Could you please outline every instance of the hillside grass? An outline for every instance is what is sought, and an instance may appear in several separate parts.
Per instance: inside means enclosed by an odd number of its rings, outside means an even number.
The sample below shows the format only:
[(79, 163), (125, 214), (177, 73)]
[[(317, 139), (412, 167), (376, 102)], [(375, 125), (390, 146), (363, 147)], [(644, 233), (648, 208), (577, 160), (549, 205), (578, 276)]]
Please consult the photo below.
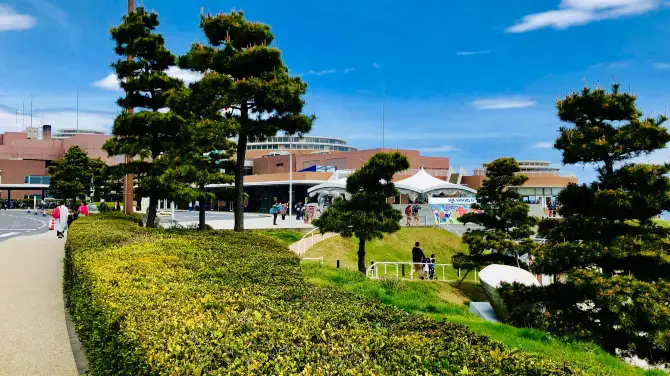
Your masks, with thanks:
[(309, 229), (260, 229), (251, 231), (254, 232), (259, 233), (272, 238), (287, 246), (299, 241)]
[(462, 324), (474, 331), (505, 343), (508, 347), (556, 361), (572, 361), (581, 369), (591, 375), (667, 375), (660, 371), (646, 371), (628, 365), (621, 360), (609, 354), (596, 345), (588, 343), (559, 340), (544, 332), (525, 328), (517, 328), (503, 324), (488, 322), (468, 312), (467, 301), (472, 300), (478, 301), (486, 300), (478, 284), (464, 282), (462, 292), (449, 284), (441, 282), (415, 282), (390, 279), (370, 280), (358, 272), (310, 263), (302, 263), (303, 273), (309, 282), (314, 284), (335, 287), (349, 291), (361, 296), (379, 300), (385, 304), (403, 309), (407, 312), (428, 315), (438, 320)]
[[(369, 265), (371, 261), (380, 262), (411, 262), (411, 251), (415, 242), (419, 241), (425, 255), (435, 254), (436, 262), (440, 264), (451, 264), (451, 256), (465, 249), (459, 237), (452, 233), (437, 227), (411, 227), (403, 228), (395, 233), (386, 236), (382, 239), (377, 239), (366, 243), (366, 264)], [(352, 238), (348, 239), (336, 236), (316, 244), (307, 250), (305, 257), (324, 257), (324, 265), (335, 266), (338, 259), (342, 268), (357, 269), (358, 238)]]

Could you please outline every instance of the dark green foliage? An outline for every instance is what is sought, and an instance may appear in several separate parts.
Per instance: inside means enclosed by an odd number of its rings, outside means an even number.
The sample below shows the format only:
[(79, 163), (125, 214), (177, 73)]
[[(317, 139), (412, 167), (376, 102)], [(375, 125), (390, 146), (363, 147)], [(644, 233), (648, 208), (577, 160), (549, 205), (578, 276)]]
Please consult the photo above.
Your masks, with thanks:
[(351, 194), (349, 199), (340, 197), (334, 201), (322, 215), (314, 221), (314, 225), (320, 228), (322, 232), (336, 232), (345, 237), (355, 236), (359, 239), (358, 262), (358, 270), (364, 274), (366, 270), (365, 259), (365, 242), (399, 230), (402, 214), (387, 202), (388, 198), (398, 194), (392, 179), (394, 174), (409, 168), (409, 163), (407, 157), (399, 153), (377, 153), (358, 170), (348, 177), (346, 189)]
[(508, 264), (521, 266), (517, 256), (532, 252), (535, 247), (535, 243), (530, 237), (534, 232), (533, 227), (537, 223), (537, 219), (529, 215), (529, 207), (521, 199), (521, 195), (507, 188), (522, 185), (528, 180), (527, 176), (519, 174), (520, 167), (514, 158), (499, 158), (486, 165), (486, 179), (481, 187), (477, 191), (477, 203), (472, 205), (473, 209), (481, 211), (464, 214), (459, 220), (463, 223), (472, 223), (483, 227), (483, 229), (469, 229), (463, 236), (463, 243), (468, 244), (469, 254), (460, 253), (452, 257), (452, 262), (455, 268), (467, 270), (458, 285), (465, 279), (470, 271), (482, 268), (493, 263)]
[(562, 127), (555, 145), (563, 154), (563, 162), (571, 164), (596, 164), (598, 180), (590, 184), (571, 184), (559, 194), (559, 212), (563, 219), (542, 222), (539, 227), (540, 234), (547, 237), (548, 243), (539, 249), (532, 266), (535, 271), (547, 274), (567, 274), (567, 282), (539, 288), (506, 287), (501, 291), (512, 308), (514, 323), (545, 328), (560, 334), (590, 338), (611, 352), (621, 349), (655, 363), (670, 360), (670, 316), (667, 279), (670, 275), (668, 229), (655, 226), (653, 218), (665, 210), (670, 210), (670, 164), (656, 165), (636, 164), (630, 159), (664, 148), (670, 140), (670, 134), (664, 126), (665, 116), (644, 119), (635, 104), (636, 96), (619, 91), (619, 85), (615, 84), (609, 93), (602, 89), (591, 90), (587, 88), (569, 95), (557, 104), (560, 120), (573, 124)]
[(242, 12), (233, 11), (229, 14), (201, 15), (200, 25), (210, 46), (197, 43), (192, 46), (190, 51), (179, 59), (180, 67), (202, 72), (204, 76), (199, 85), (215, 95), (216, 100), (211, 102), (211, 108), (219, 111), (230, 110), (227, 115), (237, 137), (237, 146), (235, 172), (235, 231), (243, 231), (244, 192), (242, 183), (247, 143), (250, 140), (261, 140), (274, 135), (281, 131), (291, 134), (309, 132), (314, 117), (301, 114), (304, 104), (302, 97), (305, 93), (307, 86), (300, 77), (291, 77), (281, 58), (281, 54), (278, 48), (271, 46), (274, 39), (269, 26), (260, 23), (247, 21)]
[(188, 89), (174, 90), (168, 103), (171, 110), (181, 116), (184, 120), (181, 132), (181, 137), (174, 148), (163, 155), (170, 167), (166, 174), (169, 179), (176, 183), (176, 194), (179, 198), (194, 201), (200, 201), (199, 220), (199, 230), (205, 230), (205, 203), (210, 201), (217, 197), (216, 191), (205, 190), (205, 185), (231, 183), (235, 180), (231, 173), (234, 167), (233, 156), (236, 144), (228, 139), (234, 134), (234, 119), (228, 119), (218, 110), (220, 98), (216, 89), (210, 86), (210, 81), (192, 83)]
[(122, 200), (123, 182), (118, 166), (107, 166), (99, 159), (94, 168), (94, 175), (93, 179), (94, 189), (93, 199), (96, 201), (103, 199), (109, 202), (118, 201)]
[(94, 180), (98, 175), (99, 171), (105, 167), (104, 163), (99, 159), (95, 159), (89, 158), (85, 152), (78, 146), (71, 146), (63, 157), (52, 162), (48, 169), (51, 176), (49, 191), (56, 198), (72, 200), (73, 207), (77, 207), (76, 199), (85, 199), (92, 191), (94, 187)]
[(93, 375), (223, 375), (300, 374), (323, 375), (333, 374), (406, 375), (566, 375), (583, 374), (570, 364), (550, 361), (515, 351), (457, 324), (439, 322), (424, 316), (417, 316), (338, 289), (310, 284), (303, 278), (297, 256), (272, 239), (252, 233), (174, 231), (139, 228), (119, 215), (101, 215), (79, 219), (73, 224), (66, 243), (65, 282), (70, 311), (78, 333), (85, 346)]
[[(116, 44), (115, 52), (122, 57), (112, 64), (126, 94), (116, 102), (124, 111), (115, 119), (112, 130), (113, 137), (105, 143), (104, 148), (111, 155), (127, 155), (133, 158), (129, 163), (124, 163), (118, 167), (125, 173), (133, 173), (137, 187), (135, 193), (137, 197), (149, 197), (147, 226), (151, 227), (155, 226), (156, 207), (160, 198), (169, 198), (173, 192), (172, 181), (165, 177), (165, 172), (169, 166), (168, 161), (161, 160), (162, 154), (176, 147), (183, 122), (180, 116), (172, 112), (158, 112), (167, 107), (168, 99), (175, 89), (183, 88), (183, 83), (179, 80), (170, 77), (164, 72), (176, 63), (176, 59), (164, 45), (164, 38), (154, 31), (159, 24), (157, 13), (147, 13), (141, 6), (134, 11), (123, 17), (121, 25), (111, 28), (110, 32)], [(130, 61), (125, 56), (133, 56)], [(137, 112), (131, 112), (136, 108), (140, 108)]]

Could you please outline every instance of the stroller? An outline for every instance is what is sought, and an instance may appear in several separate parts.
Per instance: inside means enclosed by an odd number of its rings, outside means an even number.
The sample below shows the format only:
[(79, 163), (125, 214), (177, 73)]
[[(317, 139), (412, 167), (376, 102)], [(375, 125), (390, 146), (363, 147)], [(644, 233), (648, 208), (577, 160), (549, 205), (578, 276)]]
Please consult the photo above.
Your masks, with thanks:
[(424, 265), (423, 271), (426, 278), (430, 280), (434, 279), (435, 273), (435, 260), (434, 255), (431, 255), (431, 257), (425, 257), (421, 260)]

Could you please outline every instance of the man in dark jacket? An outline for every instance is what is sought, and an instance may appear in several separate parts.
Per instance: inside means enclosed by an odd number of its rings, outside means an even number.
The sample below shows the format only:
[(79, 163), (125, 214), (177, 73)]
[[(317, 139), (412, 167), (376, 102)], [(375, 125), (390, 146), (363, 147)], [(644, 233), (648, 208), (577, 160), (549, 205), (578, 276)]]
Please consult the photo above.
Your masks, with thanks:
[(412, 250), (412, 260), (415, 271), (418, 274), (419, 278), (423, 279), (423, 265), (422, 263), (425, 256), (421, 248), (420, 247), (420, 243), (416, 241), (415, 245)]

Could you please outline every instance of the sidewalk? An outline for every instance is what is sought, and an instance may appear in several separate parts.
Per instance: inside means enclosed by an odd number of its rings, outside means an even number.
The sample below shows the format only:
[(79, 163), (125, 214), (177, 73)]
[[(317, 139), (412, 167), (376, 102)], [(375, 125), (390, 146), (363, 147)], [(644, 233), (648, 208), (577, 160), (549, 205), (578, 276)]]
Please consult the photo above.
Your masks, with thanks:
[[(277, 225), (273, 225), (273, 216), (266, 215), (261, 217), (247, 218), (244, 219), (244, 228), (249, 230), (254, 229), (293, 228), (313, 228), (312, 224), (305, 224), (303, 220), (297, 221), (294, 216), (291, 221), (291, 226), (289, 226), (289, 220), (288, 216), (282, 221), (279, 215), (277, 219)], [(234, 219), (219, 220), (207, 220), (206, 223), (213, 227), (212, 228), (217, 230), (224, 229), (230, 230), (234, 228)], [(180, 222), (182, 226), (197, 225), (197, 222), (192, 221), (186, 222)]]
[(0, 242), (0, 375), (25, 376), (73, 376), (78, 374), (74, 359), (66, 325), (62, 287), (63, 259), (63, 250), (64, 240), (56, 238), (54, 231), (45, 234), (15, 238)]

